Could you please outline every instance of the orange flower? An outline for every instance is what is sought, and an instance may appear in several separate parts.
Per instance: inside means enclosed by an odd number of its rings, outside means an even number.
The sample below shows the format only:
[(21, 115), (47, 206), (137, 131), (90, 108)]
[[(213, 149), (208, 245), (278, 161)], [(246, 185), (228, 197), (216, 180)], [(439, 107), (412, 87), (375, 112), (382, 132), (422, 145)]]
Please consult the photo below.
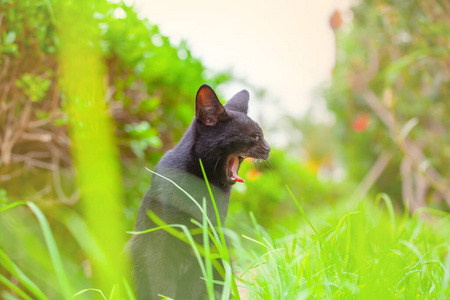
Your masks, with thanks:
[(367, 128), (370, 120), (370, 116), (368, 114), (362, 113), (361, 113), (354, 119), (351, 126), (353, 131), (358, 132), (364, 132)]
[(246, 180), (251, 181), (253, 181), (257, 179), (261, 176), (261, 172), (255, 169), (253, 169), (249, 170), (246, 174)]
[(329, 21), (330, 25), (334, 31), (335, 30), (338, 29), (342, 24), (342, 20), (340, 12), (337, 10), (335, 10), (332, 16), (331, 16)]

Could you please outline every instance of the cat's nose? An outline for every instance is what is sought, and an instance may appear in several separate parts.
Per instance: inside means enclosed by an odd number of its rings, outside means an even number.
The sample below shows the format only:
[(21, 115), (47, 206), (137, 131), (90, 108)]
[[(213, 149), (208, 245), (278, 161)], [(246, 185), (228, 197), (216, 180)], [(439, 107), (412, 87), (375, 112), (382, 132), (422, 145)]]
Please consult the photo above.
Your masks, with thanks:
[(263, 142), (261, 146), (261, 147), (264, 152), (263, 157), (260, 158), (264, 159), (266, 159), (270, 156), (269, 155), (271, 149), (268, 143), (264, 140), (263, 141)]
[(262, 147), (266, 152), (270, 152), (271, 149), (268, 143), (264, 140), (263, 139), (263, 143)]

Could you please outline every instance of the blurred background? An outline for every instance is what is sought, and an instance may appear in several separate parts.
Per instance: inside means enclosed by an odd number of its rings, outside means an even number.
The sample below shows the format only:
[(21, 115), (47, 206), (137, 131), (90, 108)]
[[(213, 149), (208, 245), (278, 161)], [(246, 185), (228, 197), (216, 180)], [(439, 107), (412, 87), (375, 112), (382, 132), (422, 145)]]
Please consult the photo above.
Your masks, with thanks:
[[(9, 209), (12, 202), (26, 200), (37, 204), (49, 223), (66, 256), (74, 258), (67, 268), (90, 279), (90, 258), (98, 254), (91, 244), (85, 249), (77, 244), (83, 237), (72, 239), (66, 236), (80, 234), (85, 226), (99, 228), (93, 236), (120, 244), (110, 255), (111, 260), (129, 236), (124, 232), (132, 230), (140, 202), (150, 183), (150, 174), (144, 167), (153, 168), (163, 154), (177, 143), (193, 118), (195, 94), (202, 83), (210, 84), (224, 102), (244, 87), (250, 91), (250, 114), (262, 127), (273, 150), (268, 162), (248, 161), (241, 166), (240, 174), (247, 183), (234, 185), (227, 227), (239, 231), (243, 224), (251, 223), (250, 211), (261, 226), (270, 229), (275, 236), (282, 236), (285, 228), (296, 228), (301, 221), (285, 186), (289, 186), (306, 211), (340, 209), (363, 199), (374, 199), (381, 191), (391, 197), (395, 210), (413, 212), (422, 207), (450, 211), (450, 3), (437, 0), (323, 1), (233, 1), (229, 2), (193, 1), (80, 1), (75, 4), (70, 1), (5, 0), (0, 2), (0, 206), (9, 208), (0, 215), (0, 246), (14, 261), (30, 254), (24, 250), (33, 244), (35, 261), (22, 264), (23, 271), (51, 290), (49, 281), (39, 277), (38, 265), (49, 268), (39, 254), (47, 256), (44, 245), (38, 246), (36, 220), (26, 208)], [(112, 216), (121, 222), (115, 228), (122, 233), (105, 236), (99, 215)], [(17, 227), (23, 234), (29, 239), (17, 239)], [(84, 287), (88, 279), (80, 279), (77, 289)]]

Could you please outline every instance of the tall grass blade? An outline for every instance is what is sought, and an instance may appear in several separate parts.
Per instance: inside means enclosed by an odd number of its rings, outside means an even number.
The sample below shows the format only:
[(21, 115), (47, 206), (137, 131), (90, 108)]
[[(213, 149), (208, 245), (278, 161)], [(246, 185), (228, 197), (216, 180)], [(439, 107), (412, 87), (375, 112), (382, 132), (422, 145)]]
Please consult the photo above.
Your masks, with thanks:
[[(12, 275), (37, 299), (48, 299), (39, 288), (24, 274), (2, 249), (0, 249), (0, 266), (2, 266)], [(25, 201), (17, 201), (2, 207), (0, 211), (5, 211), (21, 205), (25, 205), (29, 202)]]
[(444, 266), (444, 274), (442, 279), (441, 288), (442, 292), (446, 292), (449, 286), (450, 282), (450, 247), (447, 248), (447, 253)]
[(72, 298), (76, 298), (76, 297), (86, 293), (87, 292), (95, 292), (101, 295), (102, 299), (107, 300), (107, 299), (101, 290), (92, 288), (88, 288), (90, 289), (84, 289), (80, 291), (75, 294), (74, 294)]
[(202, 235), (203, 239), (203, 246), (205, 250), (205, 256), (206, 280), (206, 285), (208, 296), (210, 300), (214, 300), (214, 291), (213, 272), (211, 260), (210, 245), (209, 240), (207, 220), (208, 217), (206, 213), (207, 212), (206, 203), (206, 198), (203, 198), (203, 203), (202, 227), (201, 227), (203, 231)]
[[(152, 210), (148, 211), (148, 215), (153, 222), (161, 228), (162, 228), (166, 231), (172, 235), (185, 242), (191, 246), (194, 252), (195, 257), (196, 257), (203, 275), (206, 278), (206, 271), (205, 266), (201, 257), (206, 255), (205, 251), (202, 246), (197, 244), (194, 240), (189, 230), (185, 225), (177, 224), (167, 224), (157, 216)], [(179, 228), (183, 231), (181, 232), (175, 229), (176, 228)]]
[[(166, 177), (162, 175), (147, 168), (144, 168), (151, 173), (164, 179), (171, 183), (179, 190), (185, 194), (199, 209), (202, 213), (203, 214), (205, 214), (206, 213), (200, 205), (193, 197), (192, 195), (191, 195), (175, 182), (169, 178)], [(212, 231), (215, 237), (215, 240), (220, 240), (219, 236), (218, 236), (216, 231), (212, 223), (208, 217), (206, 220)]]
[[(113, 122), (106, 98), (106, 91), (105, 80), (108, 76), (104, 62), (104, 54), (101, 45), (101, 32), (99, 26), (99, 20), (94, 18), (94, 12), (106, 3), (101, 1), (94, 2), (87, 0), (76, 1), (55, 1), (56, 29), (58, 33), (59, 54), (58, 59), (61, 88), (65, 96), (66, 108), (69, 121), (68, 128), (71, 145), (71, 155), (76, 174), (76, 184), (80, 191), (80, 203), (83, 210), (83, 218), (103, 255), (92, 252), (86, 253), (92, 266), (92, 279), (93, 285), (108, 294), (115, 285), (122, 280), (126, 268), (124, 258), (121, 254), (126, 241), (125, 226), (123, 219), (123, 196), (120, 161), (113, 128)], [(97, 260), (103, 256), (105, 260)]]
[(127, 297), (128, 300), (136, 300), (136, 297), (134, 292), (127, 280), (124, 277), (123, 281), (123, 285), (124, 285)]
[(318, 237), (322, 237), (321, 236), (315, 227), (311, 222), (303, 210), (300, 204), (296, 198), (293, 194), (289, 187), (286, 184), (286, 187), (291, 197), (298, 209), (301, 214), (305, 219), (310, 226)]
[(344, 222), (347, 218), (349, 216), (353, 214), (356, 214), (360, 212), (358, 211), (356, 212), (350, 212), (346, 214), (342, 217), (338, 223), (335, 228), (333, 237), (331, 242), (331, 246), (334, 247), (335, 247), (337, 239), (338, 234)]
[(76, 240), (82, 249), (85, 254), (99, 262), (106, 263), (106, 258), (100, 247), (95, 239), (86, 223), (81, 216), (74, 211), (63, 206), (59, 207), (57, 212), (50, 211), (48, 214), (54, 219), (58, 220), (61, 224), (65, 225), (70, 232)]
[(385, 203), (390, 217), (390, 221), (392, 226), (393, 231), (396, 232), (396, 225), (394, 207), (393, 209), (392, 201), (388, 195), (384, 193), (381, 193), (376, 196), (375, 204), (376, 203), (377, 207), (382, 199)]
[(25, 201), (17, 201), (13, 202), (7, 205), (3, 206), (0, 207), (0, 212), (2, 212), (13, 208), (21, 205), (25, 205), (28, 203)]
[(63, 265), (60, 254), (53, 235), (47, 220), (44, 215), (41, 211), (35, 204), (31, 202), (27, 202), (27, 205), (35, 215), (37, 218), (41, 228), (54, 269), (59, 283), (60, 291), (62, 292), (66, 299), (70, 298), (72, 295), (72, 289), (65, 271)]
[(224, 284), (221, 297), (221, 300), (226, 300), (230, 299), (231, 293), (231, 289), (232, 283), (231, 283), (233, 275), (231, 267), (227, 262), (224, 262), (223, 264), (225, 271), (225, 277)]
[(19, 296), (23, 299), (28, 300), (34, 300), (23, 291), (15, 284), (13, 283), (1, 274), (0, 275), (0, 283), (4, 284), (5, 286), (9, 288), (13, 291)]
[(242, 237), (246, 239), (262, 246), (265, 250), (272, 249), (271, 245), (270, 244), (268, 245), (264, 244), (264, 243), (249, 237), (245, 235), (242, 235)]
[[(223, 230), (219, 213), (209, 182), (207, 178), (205, 170), (201, 158), (199, 161), (205, 181), (207, 188), (209, 192), (212, 203), (215, 211), (217, 223), (217, 225), (220, 237), (221, 245), (222, 243), (221, 253), (224, 257), (224, 260), (231, 265), (230, 255), (229, 254), (227, 245)], [(236, 298), (240, 300), (240, 297), (236, 282), (234, 276), (232, 276), (231, 285), (232, 283), (232, 289)]]

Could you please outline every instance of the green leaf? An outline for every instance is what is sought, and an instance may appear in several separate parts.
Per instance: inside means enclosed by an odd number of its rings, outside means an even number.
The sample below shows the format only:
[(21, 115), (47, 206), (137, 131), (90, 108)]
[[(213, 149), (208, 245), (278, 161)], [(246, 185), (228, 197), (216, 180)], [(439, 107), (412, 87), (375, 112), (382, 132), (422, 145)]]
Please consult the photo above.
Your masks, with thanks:
[(156, 109), (161, 103), (161, 98), (157, 97), (155, 97), (150, 99), (144, 100), (139, 104), (139, 110), (142, 112), (150, 112)]
[(159, 149), (163, 146), (163, 144), (161, 140), (158, 136), (153, 136), (148, 138), (147, 137), (146, 141), (148, 144), (150, 146), (154, 148)]
[(16, 37), (16, 32), (12, 31), (11, 31), (6, 35), (5, 42), (7, 44), (11, 44), (15, 41)]

